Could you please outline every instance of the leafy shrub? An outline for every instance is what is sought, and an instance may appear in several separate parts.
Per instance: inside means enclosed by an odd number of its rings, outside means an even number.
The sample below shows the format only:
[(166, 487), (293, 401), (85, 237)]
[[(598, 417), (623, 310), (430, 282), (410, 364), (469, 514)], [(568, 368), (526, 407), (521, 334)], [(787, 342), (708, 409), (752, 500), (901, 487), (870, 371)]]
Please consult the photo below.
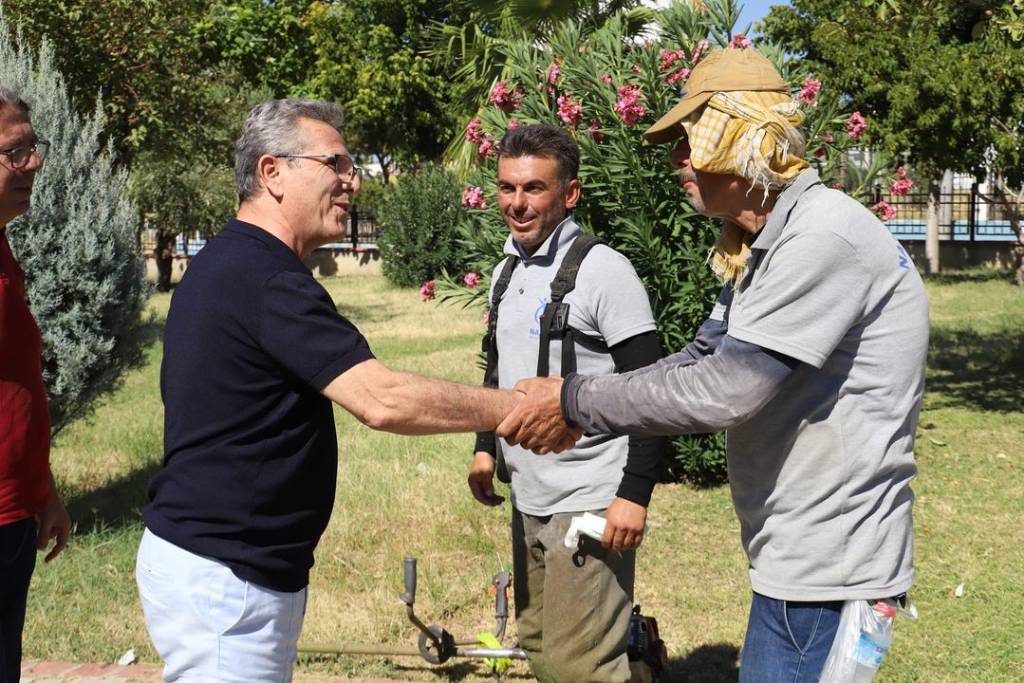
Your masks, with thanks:
[[(731, 33), (739, 12), (735, 0), (708, 0), (703, 3), (677, 2), (657, 15), (656, 26), (646, 43), (632, 38), (627, 14), (623, 13), (594, 30), (574, 22), (563, 22), (544, 43), (529, 37), (494, 46), (504, 57), (504, 71), (477, 115), (461, 133), (478, 162), (466, 179), (470, 209), (460, 227), (460, 240), (469, 269), (489, 276), (500, 257), (507, 229), (497, 211), (495, 145), (511, 124), (548, 123), (568, 127), (580, 145), (582, 200), (575, 213), (580, 223), (629, 258), (646, 286), (665, 349), (671, 353), (686, 344), (709, 313), (721, 285), (705, 263), (720, 228), (717, 221), (700, 216), (690, 206), (669, 163), (670, 145), (652, 146), (642, 141), (641, 133), (677, 102), (689, 72), (711, 46), (742, 50), (747, 40)], [(845, 128), (847, 118), (836, 99), (804, 80), (808, 74), (795, 72), (782, 48), (762, 44), (758, 48), (773, 61), (804, 101), (809, 155), (827, 184), (841, 181), (847, 151), (855, 142)], [(725, 478), (724, 438), (708, 435), (679, 439), (669, 475), (704, 481)], [(467, 290), (459, 277), (439, 280), (440, 298), (485, 303), (487, 284)], [(873, 180), (859, 177), (856, 192), (865, 192)]]
[(457, 268), (455, 227), (464, 220), (464, 211), (459, 202), (460, 185), (454, 175), (440, 167), (426, 166), (417, 172), (400, 176), (378, 208), (378, 217), (381, 227), (378, 243), (381, 253), (383, 275), (395, 285), (408, 286), (418, 285), (437, 276), (445, 270)]
[(32, 106), (31, 120), (40, 137), (51, 142), (48, 158), (35, 180), (32, 209), (9, 225), (10, 241), (27, 277), (29, 302), (43, 335), (43, 374), (49, 397), (54, 434), (87, 408), (100, 393), (112, 387), (121, 373), (138, 358), (142, 338), (139, 331), (141, 313), (149, 291), (143, 279), (143, 262), (138, 243), (139, 213), (127, 195), (126, 171), (114, 169), (111, 149), (100, 148), (101, 105), (93, 116), (82, 119), (75, 113), (67, 94), (67, 87), (55, 66), (51, 45), (44, 39), (37, 58), (25, 49), (17, 50), (4, 21), (0, 18), (0, 75)]

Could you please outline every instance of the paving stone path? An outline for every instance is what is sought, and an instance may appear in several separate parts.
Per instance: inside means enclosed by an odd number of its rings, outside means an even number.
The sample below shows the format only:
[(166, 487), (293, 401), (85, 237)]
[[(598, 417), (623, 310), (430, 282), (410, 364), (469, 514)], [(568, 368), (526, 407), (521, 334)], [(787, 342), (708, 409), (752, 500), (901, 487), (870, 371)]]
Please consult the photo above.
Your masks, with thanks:
[[(128, 666), (88, 664), (70, 662), (28, 660), (23, 662), (21, 683), (148, 683), (159, 682), (161, 668), (157, 666), (133, 664)], [(296, 674), (294, 683), (403, 683), (390, 679), (353, 679), (311, 674)]]

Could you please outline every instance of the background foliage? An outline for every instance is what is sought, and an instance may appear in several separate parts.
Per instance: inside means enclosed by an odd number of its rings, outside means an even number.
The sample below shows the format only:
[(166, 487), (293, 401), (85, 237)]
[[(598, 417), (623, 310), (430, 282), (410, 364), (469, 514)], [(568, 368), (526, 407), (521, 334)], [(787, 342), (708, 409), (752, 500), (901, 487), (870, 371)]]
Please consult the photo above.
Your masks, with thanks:
[(113, 151), (100, 145), (102, 113), (99, 106), (92, 116), (79, 117), (71, 106), (65, 82), (56, 67), (52, 47), (44, 40), (37, 57), (26, 49), (16, 50), (5, 21), (0, 17), (0, 72), (32, 107), (31, 117), (38, 134), (52, 144), (45, 165), (35, 179), (32, 210), (7, 226), (12, 247), (27, 276), (28, 299), (43, 336), (43, 371), (50, 402), (53, 433), (60, 431), (72, 418), (86, 411), (96, 396), (112, 387), (124, 370), (138, 359), (141, 346), (140, 315), (149, 291), (143, 280), (142, 259), (137, 246), (138, 214), (128, 196), (126, 173), (113, 167)]
[[(762, 25), (766, 34), (793, 52), (800, 64), (835, 89), (873, 121), (865, 138), (913, 166), (917, 174), (930, 180), (934, 192), (945, 169), (971, 174), (981, 179), (993, 173), (996, 196), (1016, 217), (1018, 231), (1024, 206), (1005, 186), (1021, 188), (1024, 177), (1024, 1), (888, 0), (873, 3), (863, 0), (793, 0), (792, 6), (774, 6)], [(1018, 281), (1024, 285), (1024, 259), (1018, 267)], [(875, 3), (876, 13), (865, 9)]]
[(457, 200), (460, 189), (458, 182), (450, 172), (439, 166), (426, 166), (416, 173), (403, 175), (399, 181), (391, 187), (378, 210), (378, 218), (382, 226), (378, 244), (381, 252), (383, 273), (390, 282), (403, 286), (419, 285), (444, 270), (458, 269), (454, 228), (463, 220), (464, 210)]
[[(481, 187), (486, 207), (471, 208), (460, 228), (460, 244), (469, 269), (491, 276), (508, 231), (496, 209), (494, 142), (501, 139), (510, 123), (552, 123), (567, 127), (580, 145), (583, 198), (576, 212), (579, 222), (630, 259), (647, 289), (666, 351), (673, 352), (686, 344), (709, 312), (721, 286), (705, 262), (718, 231), (718, 222), (697, 215), (686, 200), (668, 160), (671, 146), (650, 146), (641, 139), (641, 132), (678, 101), (685, 76), (706, 51), (701, 44), (732, 49), (739, 7), (735, 0), (710, 0), (699, 5), (679, 1), (660, 13), (643, 38), (637, 40), (629, 12), (613, 14), (597, 27), (571, 22), (560, 22), (544, 43), (527, 36), (493, 46), (503, 66), (498, 89), (479, 106), (477, 117), (463, 131), (476, 163), (467, 177), (468, 188)], [(856, 143), (845, 127), (848, 116), (835, 93), (825, 86), (805, 107), (809, 154), (827, 183), (846, 183), (853, 194), (864, 194), (885, 164), (884, 156), (856, 174), (848, 172), (844, 154)], [(678, 439), (674, 474), (700, 480), (724, 478), (724, 441), (720, 435)], [(806, 74), (798, 64), (789, 62), (783, 49), (767, 43), (759, 46), (799, 92)], [(460, 277), (448, 277), (442, 290), (445, 298), (484, 303), (487, 287), (464, 288)]]

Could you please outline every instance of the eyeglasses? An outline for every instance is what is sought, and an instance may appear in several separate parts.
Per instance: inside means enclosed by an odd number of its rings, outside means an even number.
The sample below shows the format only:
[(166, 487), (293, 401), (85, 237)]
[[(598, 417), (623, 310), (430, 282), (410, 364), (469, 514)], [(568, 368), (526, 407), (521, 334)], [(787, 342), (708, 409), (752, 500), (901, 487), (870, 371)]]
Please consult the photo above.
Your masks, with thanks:
[(347, 181), (352, 181), (361, 174), (362, 168), (355, 165), (351, 157), (347, 155), (334, 153), (336, 154), (277, 155), (281, 158), (296, 159), (312, 159), (320, 161), (328, 166), (332, 166), (337, 174)]
[(34, 144), (16, 147), (5, 150), (0, 150), (0, 154), (8, 158), (10, 165), (13, 169), (20, 169), (27, 166), (33, 154), (37, 155), (41, 162), (44, 160), (50, 143), (42, 140), (37, 140)]

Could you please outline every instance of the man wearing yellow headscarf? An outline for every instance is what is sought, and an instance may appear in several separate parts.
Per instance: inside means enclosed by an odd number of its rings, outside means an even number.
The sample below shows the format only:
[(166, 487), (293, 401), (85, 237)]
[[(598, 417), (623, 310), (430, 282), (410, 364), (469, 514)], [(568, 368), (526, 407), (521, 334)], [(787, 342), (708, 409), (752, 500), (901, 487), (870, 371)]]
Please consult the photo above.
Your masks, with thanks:
[(675, 435), (726, 430), (729, 479), (752, 583), (752, 601), (740, 668), (740, 681), (844, 681), (853, 674), (824, 669), (839, 630), (841, 614), (874, 613), (881, 635), (854, 629), (851, 636), (861, 667), (877, 668), (888, 646), (894, 604), (903, 599), (914, 581), (911, 480), (916, 472), (912, 448), (921, 401), (928, 334), (927, 304), (921, 279), (905, 251), (867, 209), (840, 191), (827, 188), (803, 157), (802, 117), (786, 83), (768, 60), (754, 50), (728, 48), (711, 54), (694, 68), (681, 101), (644, 134), (651, 144), (676, 143), (670, 158), (695, 209), (725, 221), (710, 261), (724, 285), (716, 305), (694, 340), (680, 352), (642, 370), (618, 375), (526, 380), (515, 387), (528, 395), (497, 430), (508, 441), (544, 453), (570, 427), (592, 433)]

